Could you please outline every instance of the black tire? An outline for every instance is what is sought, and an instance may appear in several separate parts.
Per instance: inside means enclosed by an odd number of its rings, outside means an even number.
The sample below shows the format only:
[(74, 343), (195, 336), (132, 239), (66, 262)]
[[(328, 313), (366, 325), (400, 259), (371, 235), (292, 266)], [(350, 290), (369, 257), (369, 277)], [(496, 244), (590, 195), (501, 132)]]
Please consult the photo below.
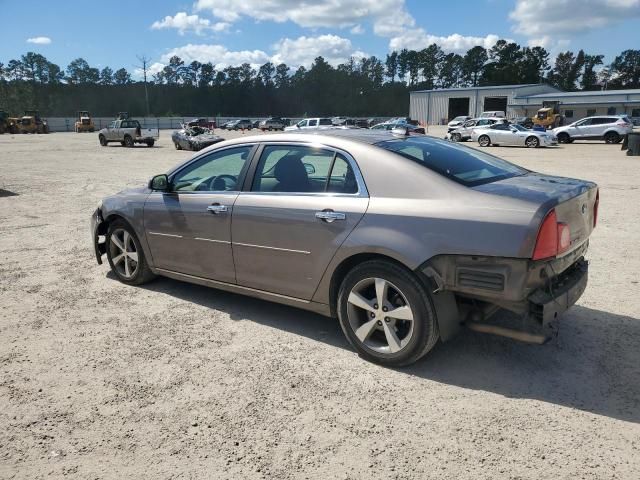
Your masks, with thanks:
[(99, 136), (99, 142), (102, 147), (103, 145), (103, 147), (108, 145), (108, 141), (107, 141), (105, 136), (101, 134)]
[(608, 132), (604, 135), (604, 139), (605, 143), (610, 144), (615, 144), (620, 142), (621, 138), (621, 137), (618, 133), (611, 131), (613, 132)]
[(134, 147), (134, 143), (133, 138), (129, 135), (125, 135), (124, 139), (123, 144), (125, 147), (130, 148)]
[(563, 143), (567, 144), (572, 142), (572, 140), (568, 133), (564, 132), (561, 132), (557, 134), (557, 138), (559, 143)]
[(147, 147), (153, 147), (155, 142), (152, 138), (151, 140), (147, 140), (146, 143)]
[[(115, 276), (123, 283), (131, 285), (140, 285), (153, 280), (156, 276), (149, 267), (143, 252), (140, 242), (132, 228), (124, 221), (119, 219), (110, 223), (107, 233), (106, 240), (106, 251), (109, 264)], [(114, 263), (113, 250), (118, 247), (112, 246), (114, 232), (116, 234), (122, 230), (126, 231), (129, 235), (135, 247), (135, 252), (137, 255), (138, 261), (135, 268), (135, 272), (128, 278), (122, 274), (120, 270)]]
[[(434, 347), (439, 337), (436, 315), (428, 292), (416, 276), (410, 271), (394, 263), (382, 260), (370, 260), (355, 267), (346, 275), (339, 289), (336, 309), (343, 332), (360, 356), (372, 362), (391, 367), (405, 366), (414, 363)], [(373, 279), (382, 279), (388, 283), (390, 292), (394, 292), (399, 301), (409, 307), (413, 318), (409, 336), (399, 340), (408, 342), (395, 352), (381, 352), (361, 341), (356, 335), (355, 321), (363, 320), (358, 328), (369, 322), (371, 313), (354, 306), (348, 299), (353, 289)], [(386, 337), (384, 330), (389, 327), (384, 325), (382, 321), (370, 320), (376, 323), (364, 342), (371, 342), (375, 335), (379, 337)], [(385, 317), (385, 322), (390, 319)], [(394, 319), (394, 324), (399, 321)]]
[(451, 134), (451, 140), (454, 142), (460, 142), (462, 141), (462, 137), (460, 133), (455, 133)]
[(178, 143), (180, 142), (175, 142), (174, 145), (175, 145), (175, 149), (178, 150), (182, 150), (182, 148), (180, 144)]
[(488, 135), (481, 135), (478, 139), (478, 141), (479, 145), (483, 147), (487, 147), (491, 145), (491, 141)]
[(530, 136), (525, 139), (525, 143), (526, 147), (531, 148), (537, 148), (540, 146), (540, 142), (538, 138), (534, 136)]

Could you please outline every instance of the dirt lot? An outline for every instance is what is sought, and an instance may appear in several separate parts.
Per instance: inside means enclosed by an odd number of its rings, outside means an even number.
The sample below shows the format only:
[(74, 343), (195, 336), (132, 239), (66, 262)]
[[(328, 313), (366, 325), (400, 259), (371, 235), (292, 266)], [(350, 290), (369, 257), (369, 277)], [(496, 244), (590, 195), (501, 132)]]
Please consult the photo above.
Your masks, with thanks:
[(357, 478), (482, 479), (640, 479), (640, 235), (640, 159), (624, 156), (617, 145), (577, 143), (552, 149), (491, 148), (494, 153), (538, 171), (595, 180), (601, 187), (600, 221), (590, 243), (591, 279), (584, 297), (564, 316), (559, 338), (544, 346), (531, 346), (467, 331), (407, 370), (390, 370), (364, 362), (348, 347), (336, 321), (294, 309), (162, 278), (142, 288), (124, 286), (95, 261), (89, 237), (89, 217), (101, 197), (140, 183), (192, 155), (174, 150), (166, 131), (156, 148), (99, 147), (96, 134), (0, 135), (0, 187), (17, 195), (0, 197), (0, 478), (106, 478), (353, 479)]

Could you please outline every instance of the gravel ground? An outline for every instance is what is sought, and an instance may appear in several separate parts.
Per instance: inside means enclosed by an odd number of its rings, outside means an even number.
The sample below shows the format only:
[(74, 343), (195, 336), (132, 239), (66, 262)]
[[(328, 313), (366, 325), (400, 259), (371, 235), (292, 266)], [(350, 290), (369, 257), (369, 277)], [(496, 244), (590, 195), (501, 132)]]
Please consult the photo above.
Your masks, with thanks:
[[(559, 337), (545, 346), (532, 346), (468, 331), (406, 370), (391, 370), (364, 362), (348, 346), (336, 321), (283, 306), (166, 279), (141, 287), (128, 287), (115, 280), (106, 265), (97, 266), (90, 243), (89, 218), (99, 199), (124, 187), (137, 185), (192, 155), (172, 148), (169, 132), (164, 132), (156, 148), (99, 147), (95, 134), (0, 135), (0, 187), (18, 195), (0, 197), (0, 478), (106, 478), (353, 479), (357, 478), (482, 479), (640, 479), (640, 287), (639, 282), (640, 159), (625, 156), (618, 147), (599, 143), (577, 143), (552, 149), (490, 148), (491, 152), (538, 171), (595, 180), (601, 187), (600, 222), (591, 239), (591, 281), (583, 298), (563, 318)], [(432, 127), (432, 133), (442, 136), (443, 129)]]

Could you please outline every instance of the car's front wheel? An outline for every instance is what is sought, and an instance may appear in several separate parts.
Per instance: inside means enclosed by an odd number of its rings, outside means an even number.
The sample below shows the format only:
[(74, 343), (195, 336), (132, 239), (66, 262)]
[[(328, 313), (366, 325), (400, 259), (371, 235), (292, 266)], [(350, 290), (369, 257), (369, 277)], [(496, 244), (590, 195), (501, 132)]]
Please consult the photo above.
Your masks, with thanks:
[(99, 142), (101, 146), (107, 146), (108, 143), (105, 136), (103, 135), (99, 135)]
[(451, 140), (454, 142), (460, 142), (462, 141), (462, 137), (460, 133), (453, 133), (451, 136)]
[(487, 135), (483, 135), (479, 137), (478, 141), (479, 145), (483, 147), (487, 147), (491, 145), (491, 141), (489, 137)]
[(120, 281), (127, 284), (138, 285), (145, 283), (156, 277), (149, 267), (138, 239), (132, 228), (125, 222), (121, 220), (116, 220), (109, 225), (106, 240), (107, 247), (106, 251), (109, 264), (113, 272)]
[(557, 134), (557, 138), (559, 143), (563, 143), (566, 144), (571, 143), (571, 140), (570, 135), (564, 132), (561, 132)]
[(362, 263), (347, 274), (339, 290), (337, 310), (341, 326), (349, 341), (363, 358), (386, 366), (395, 367), (407, 365), (415, 362), (433, 348), (439, 337), (436, 316), (428, 292), (413, 273), (396, 264), (385, 261), (373, 260)]

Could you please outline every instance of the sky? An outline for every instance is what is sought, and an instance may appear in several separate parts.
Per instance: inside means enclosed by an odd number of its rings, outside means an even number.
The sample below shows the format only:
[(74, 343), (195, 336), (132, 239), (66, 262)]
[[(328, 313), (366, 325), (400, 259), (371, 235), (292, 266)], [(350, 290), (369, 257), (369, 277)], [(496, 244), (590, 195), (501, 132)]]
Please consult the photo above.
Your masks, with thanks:
[(27, 2), (0, 0), (0, 22), (3, 26), (3, 40), (0, 44), (0, 62), (5, 63), (29, 51), (40, 53), (63, 68), (75, 58), (82, 57), (95, 67), (125, 68), (134, 74), (138, 65), (137, 56), (144, 55), (151, 60), (152, 72), (158, 71), (174, 53), (187, 61), (211, 62), (219, 68), (246, 62), (257, 66), (266, 62), (285, 63), (291, 67), (309, 66), (319, 54), (333, 64), (344, 62), (347, 58), (374, 55), (383, 59), (389, 51), (404, 48), (419, 50), (434, 42), (447, 51), (463, 53), (474, 45), (492, 46), (498, 38), (510, 39), (522, 45), (542, 45), (554, 55), (565, 50), (604, 54), (606, 64), (624, 49), (640, 48), (640, 0), (266, 0), (204, 0), (182, 1), (156, 0), (107, 0), (102, 2), (34, 0)]

